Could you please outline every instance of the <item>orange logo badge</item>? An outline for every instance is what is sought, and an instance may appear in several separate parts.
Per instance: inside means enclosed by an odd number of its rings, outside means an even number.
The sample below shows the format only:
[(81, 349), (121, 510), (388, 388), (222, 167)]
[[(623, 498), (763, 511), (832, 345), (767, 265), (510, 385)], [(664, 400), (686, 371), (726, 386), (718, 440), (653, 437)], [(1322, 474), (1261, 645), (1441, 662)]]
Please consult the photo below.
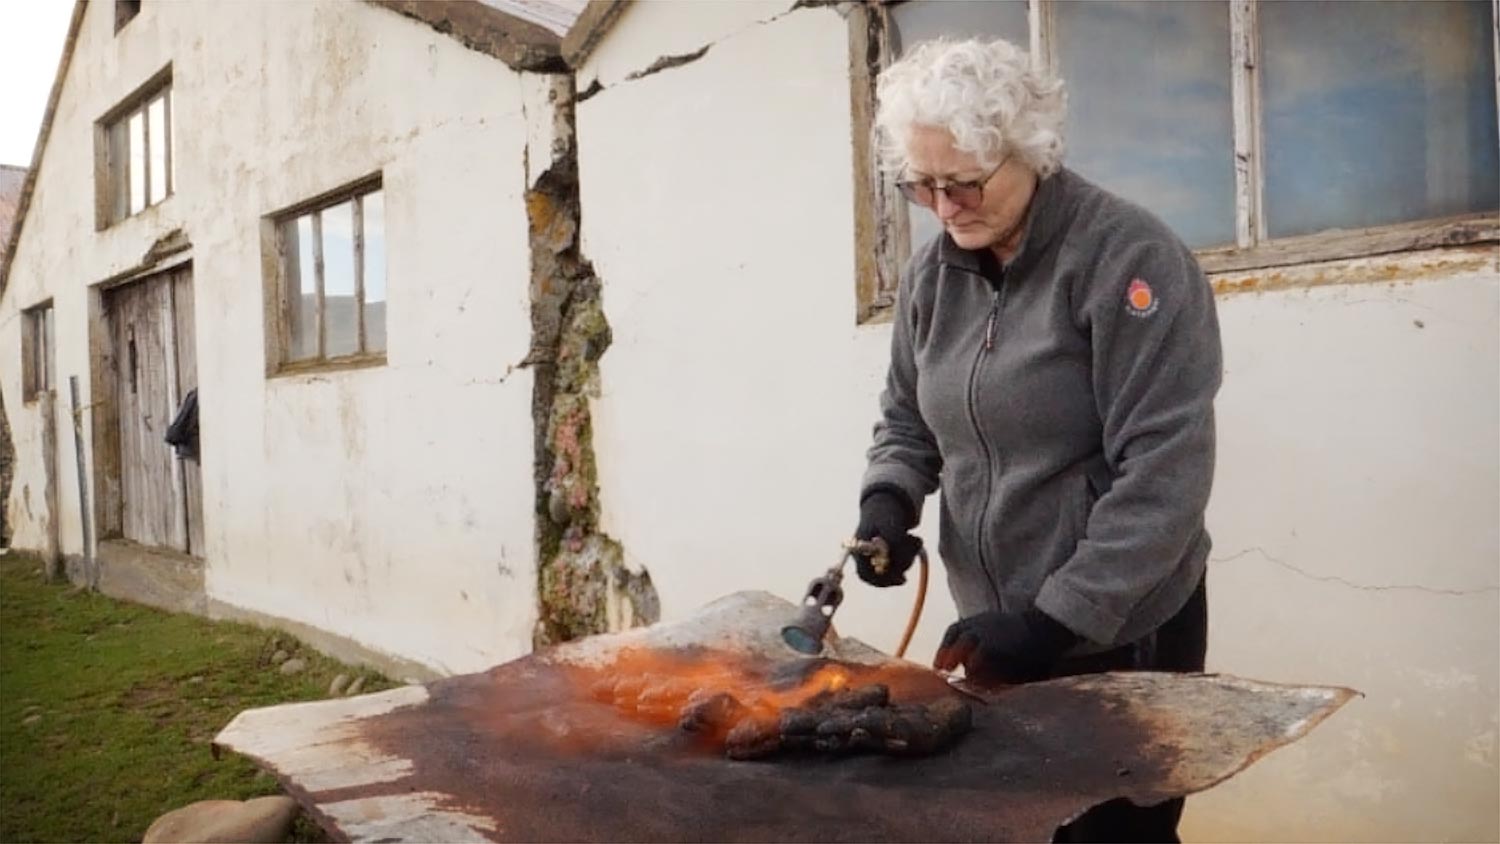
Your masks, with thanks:
[(1128, 311), (1131, 315), (1142, 317), (1148, 316), (1155, 312), (1158, 306), (1158, 302), (1151, 287), (1143, 279), (1135, 278), (1130, 282), (1126, 297)]

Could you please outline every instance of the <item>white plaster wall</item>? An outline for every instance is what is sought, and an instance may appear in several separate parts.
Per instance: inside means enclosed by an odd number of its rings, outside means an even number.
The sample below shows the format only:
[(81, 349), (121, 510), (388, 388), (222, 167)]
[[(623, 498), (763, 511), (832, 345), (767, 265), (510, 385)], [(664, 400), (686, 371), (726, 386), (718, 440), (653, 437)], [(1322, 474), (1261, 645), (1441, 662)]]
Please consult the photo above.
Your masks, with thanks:
[[(86, 286), (135, 264), (154, 238), (180, 224), (193, 242), (200, 389), (208, 591), (219, 601), (317, 626), (383, 651), (451, 671), (479, 669), (528, 651), (535, 618), (529, 372), (503, 376), (529, 345), (527, 232), (524, 205), (522, 79), (503, 65), (396, 13), (363, 4), (150, 4), (116, 36), (110, 4), (93, 4), (85, 20), (0, 318), (0, 344), (19, 349), (15, 311), (49, 289), (57, 296), (58, 375), (78, 374), (87, 390)], [(372, 369), (268, 380), (265, 375), (259, 227), (261, 216), (379, 169), (384, 177), (389, 290), (388, 365)], [(92, 121), (170, 60), (173, 64), (178, 193), (159, 206), (97, 235), (93, 230)], [(71, 434), (61, 437), (64, 550), (79, 553)], [(33, 429), (17, 424), (18, 490), (40, 477)], [(35, 524), (22, 520), (16, 544), (39, 545)], [(19, 396), (19, 374), (4, 366), (7, 395)]]
[[(858, 486), (889, 340), (888, 330), (854, 325), (853, 179), (844, 20), (830, 9), (801, 10), (764, 26), (724, 22), (725, 30), (700, 33), (716, 46), (692, 64), (614, 85), (580, 104), (578, 112), (584, 251), (600, 275), (615, 342), (601, 360), (602, 395), (594, 410), (604, 529), (622, 541), (628, 561), (650, 568), (667, 617), (680, 617), (717, 596), (739, 589), (763, 588), (796, 600), (810, 579), (835, 562), (857, 519)], [(841, 630), (893, 649), (912, 599), (912, 589), (874, 591), (851, 578), (848, 599), (837, 620)], [(913, 655), (930, 653), (953, 613), (939, 576)], [(655, 4), (636, 4), (622, 16), (621, 27), (668, 12)], [(654, 26), (706, 27), (680, 6)], [(632, 48), (642, 67), (654, 59)], [(772, 61), (783, 54), (800, 56), (799, 62)], [(681, 39), (662, 38), (678, 51)]]
[[(1183, 828), (1188, 840), (1493, 840), (1500, 835), (1496, 762), (1500, 476), (1500, 274), (1226, 297), (1220, 300), (1227, 372), (1219, 407), (1220, 471), (1208, 519), (1216, 540), (1211, 579), (1211, 669), (1267, 680), (1351, 685), (1367, 693), (1301, 742), (1191, 802)], [(792, 600), (830, 562), (857, 519), (855, 499), (889, 343), (888, 326), (854, 326), (853, 205), (845, 23), (831, 9), (801, 9), (764, 26), (723, 20), (724, 9), (637, 3), (580, 75), (611, 77), (712, 41), (710, 52), (691, 64), (606, 87), (578, 108), (584, 248), (604, 282), (604, 304), (616, 340), (601, 361), (602, 392), (594, 419), (605, 529), (623, 543), (627, 559), (650, 570), (669, 619), (734, 590), (767, 589)], [(904, 623), (912, 589), (872, 590), (850, 577), (840, 630), (890, 650)], [(926, 661), (954, 612), (939, 572), (911, 657)], [(935, 547), (933, 501), (922, 530)]]
[(578, 72), (578, 90), (583, 91), (596, 81), (606, 87), (616, 84), (631, 74), (643, 72), (660, 58), (690, 54), (722, 39), (734, 37), (789, 12), (792, 0), (693, 0), (691, 12), (686, 14), (679, 3), (663, 2), (631, 3), (621, 14)]
[(1190, 802), (1184, 831), (1195, 840), (1493, 841), (1500, 835), (1500, 771), (1496, 764), (1500, 722), (1500, 386), (1500, 278), (1493, 271), (1477, 275), (1230, 297), (1221, 300), (1226, 375), (1219, 402), (1219, 468), (1209, 515), (1216, 547), (1212, 555), (1210, 669), (1283, 681), (1348, 685), (1366, 694), (1297, 745), (1279, 751), (1228, 783)]

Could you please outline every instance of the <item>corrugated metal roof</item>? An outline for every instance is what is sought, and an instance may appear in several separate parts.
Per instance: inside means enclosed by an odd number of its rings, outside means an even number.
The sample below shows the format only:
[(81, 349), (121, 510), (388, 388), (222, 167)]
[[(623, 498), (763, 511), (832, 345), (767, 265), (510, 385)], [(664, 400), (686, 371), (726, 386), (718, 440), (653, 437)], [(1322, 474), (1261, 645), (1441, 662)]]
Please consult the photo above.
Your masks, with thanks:
[(479, 0), (485, 5), (543, 27), (560, 37), (566, 35), (568, 31), (587, 5), (587, 0)]

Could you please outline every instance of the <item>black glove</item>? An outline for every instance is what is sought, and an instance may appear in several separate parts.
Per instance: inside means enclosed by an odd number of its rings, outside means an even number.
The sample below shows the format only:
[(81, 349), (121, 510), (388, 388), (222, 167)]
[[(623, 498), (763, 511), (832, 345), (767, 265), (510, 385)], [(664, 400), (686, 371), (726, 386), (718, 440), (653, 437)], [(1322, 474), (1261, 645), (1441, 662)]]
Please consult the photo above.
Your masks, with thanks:
[(986, 612), (956, 622), (948, 628), (933, 663), (937, 670), (950, 671), (962, 663), (968, 678), (980, 684), (1013, 684), (1045, 679), (1056, 661), (1079, 641), (1079, 636), (1065, 626), (1034, 607), (1020, 613)]
[(922, 544), (920, 539), (908, 533), (917, 521), (915, 508), (904, 493), (897, 488), (886, 486), (875, 486), (862, 498), (859, 523), (854, 538), (864, 541), (880, 538), (888, 547), (889, 563), (884, 573), (876, 573), (869, 555), (855, 554), (856, 572), (860, 579), (874, 586), (883, 587), (905, 584), (905, 573), (911, 566)]

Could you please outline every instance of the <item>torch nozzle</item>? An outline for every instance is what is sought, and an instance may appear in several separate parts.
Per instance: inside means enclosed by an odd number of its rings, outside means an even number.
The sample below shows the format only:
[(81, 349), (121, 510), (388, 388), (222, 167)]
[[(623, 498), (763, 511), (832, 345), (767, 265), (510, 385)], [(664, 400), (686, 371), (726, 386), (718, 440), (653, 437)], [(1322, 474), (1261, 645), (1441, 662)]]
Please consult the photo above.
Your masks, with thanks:
[(792, 623), (782, 628), (781, 635), (787, 645), (800, 653), (811, 655), (822, 653), (824, 640), (830, 628), (832, 615), (842, 601), (843, 593), (841, 585), (843, 561), (810, 583), (800, 611)]
[[(811, 582), (796, 618), (780, 630), (783, 640), (793, 651), (814, 656), (822, 653), (833, 615), (843, 599), (842, 582), (844, 565), (855, 555), (866, 557), (875, 573), (884, 575), (891, 563), (889, 549), (883, 539), (875, 538), (868, 540), (849, 540), (843, 544), (844, 554), (836, 565)], [(919, 545), (916, 553), (921, 565), (916, 598), (906, 628), (894, 654), (899, 658), (904, 656), (917, 626), (925, 600), (929, 571), (927, 551)]]

